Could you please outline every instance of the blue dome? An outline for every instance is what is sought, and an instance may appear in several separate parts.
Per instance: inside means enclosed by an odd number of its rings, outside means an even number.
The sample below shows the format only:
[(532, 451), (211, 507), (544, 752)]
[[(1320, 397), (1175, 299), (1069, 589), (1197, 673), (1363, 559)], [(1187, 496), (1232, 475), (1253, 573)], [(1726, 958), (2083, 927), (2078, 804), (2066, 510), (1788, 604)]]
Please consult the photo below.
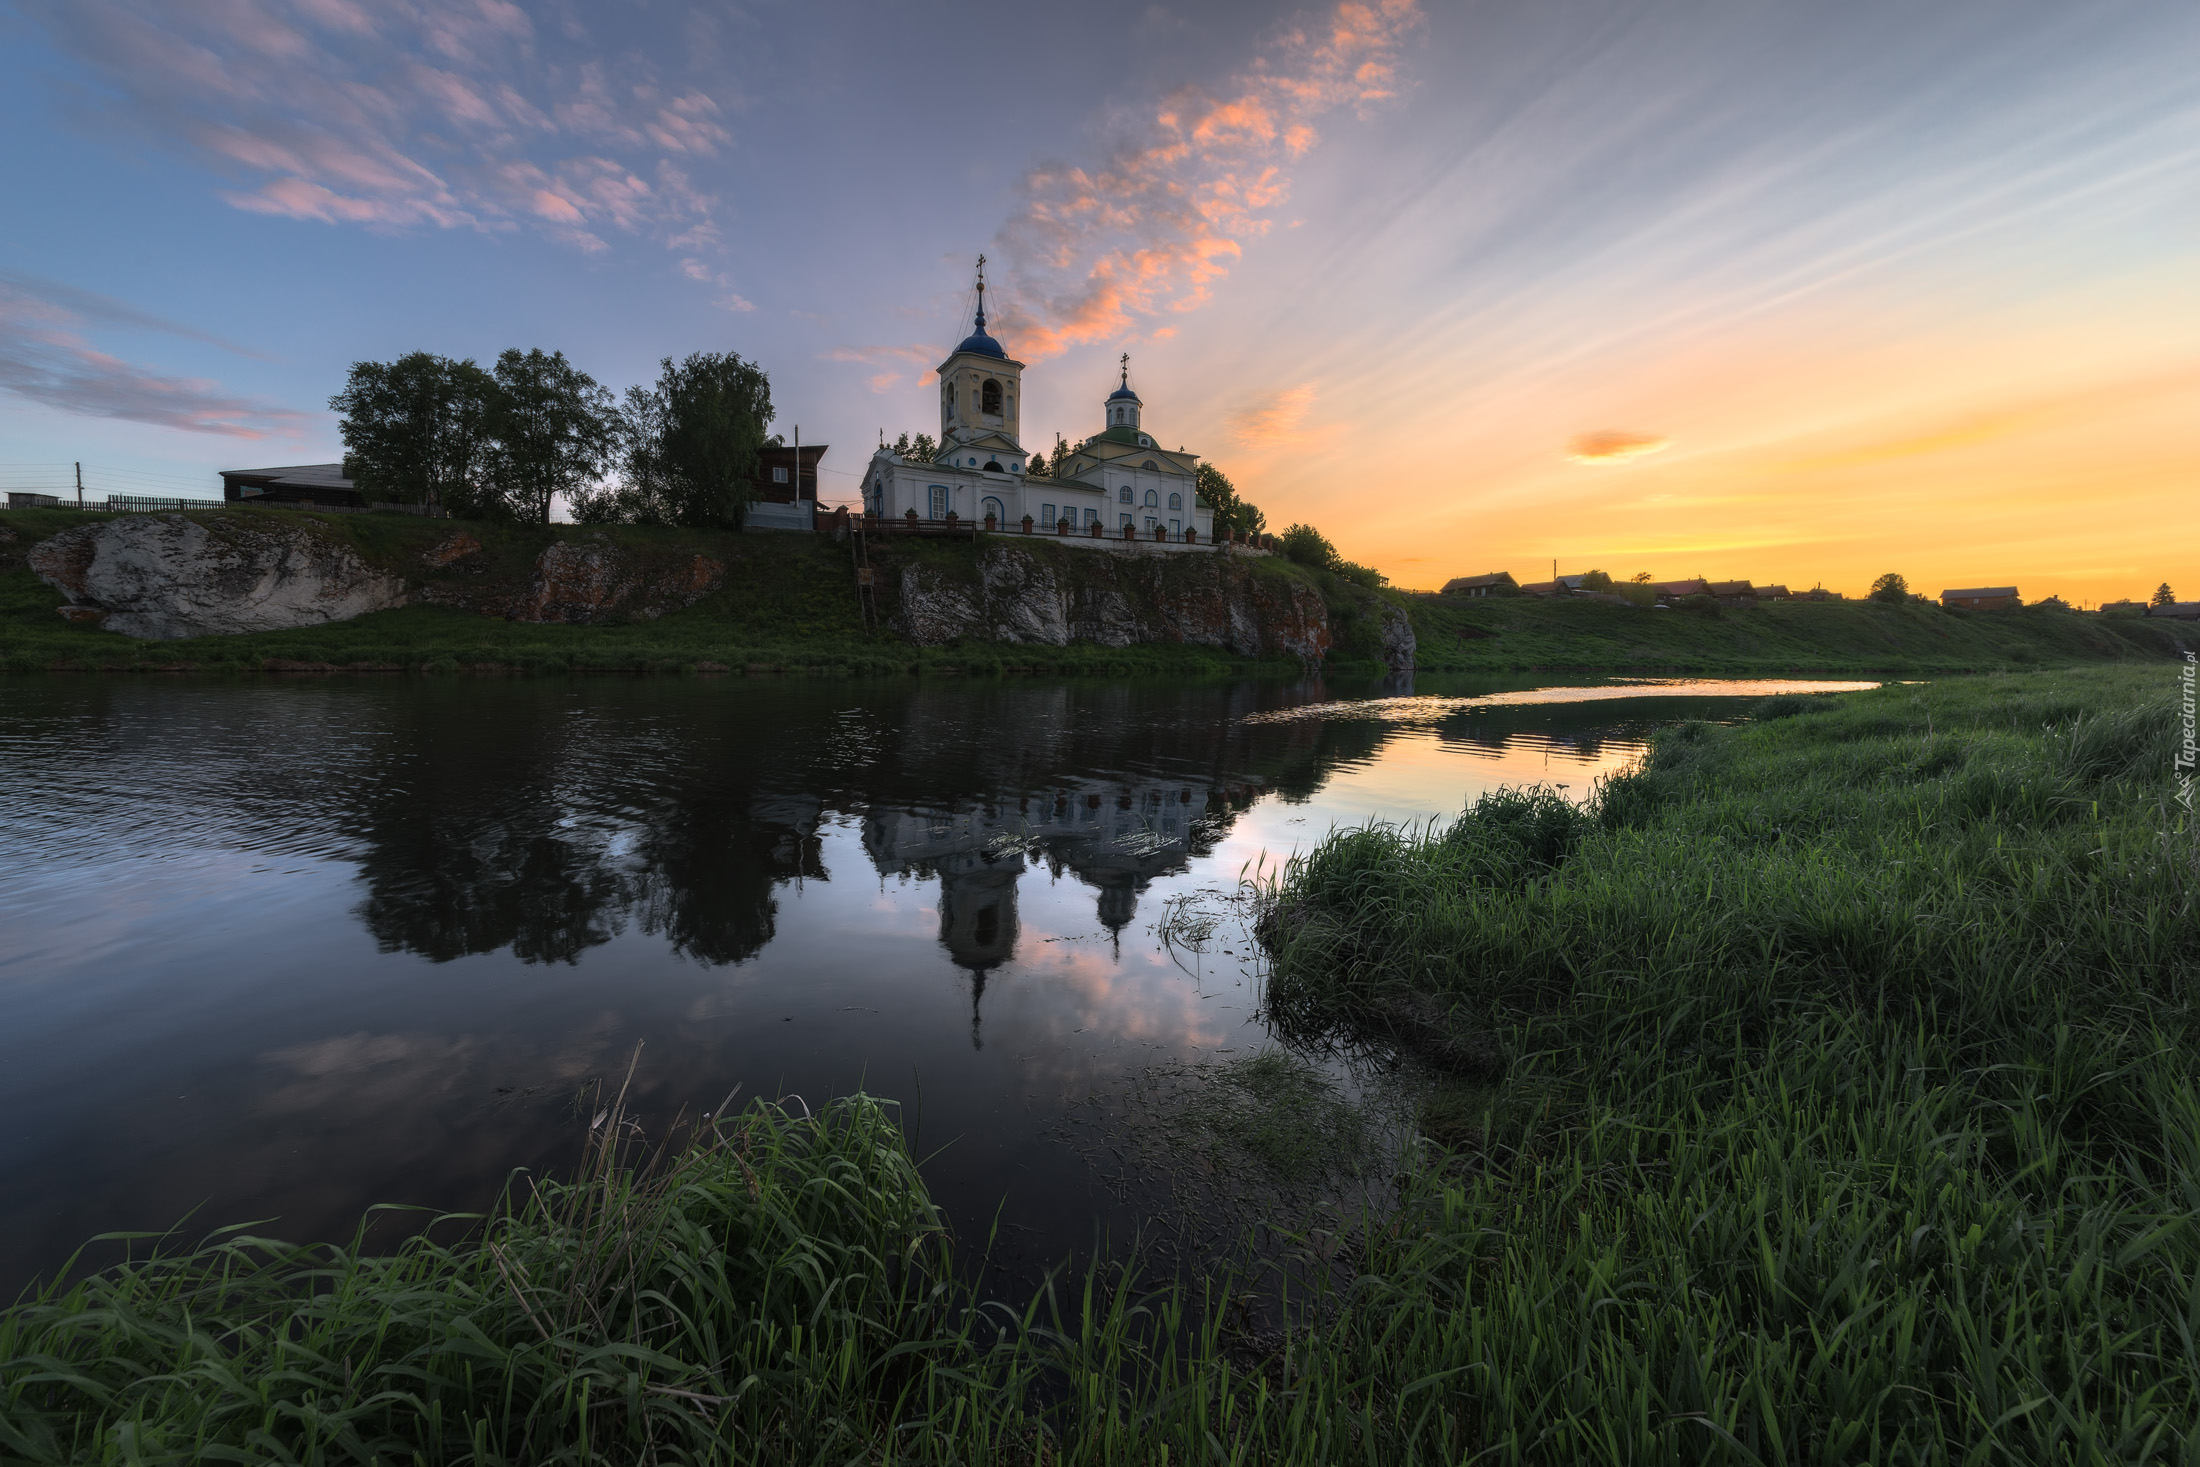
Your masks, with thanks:
[(955, 353), (972, 353), (1006, 360), (1005, 351), (999, 342), (984, 331), (981, 324), (980, 329), (964, 339), (955, 349)]
[(1141, 401), (1137, 395), (1126, 383), (1110, 394), (1106, 401), (1111, 402), (1122, 400), (1137, 402)]

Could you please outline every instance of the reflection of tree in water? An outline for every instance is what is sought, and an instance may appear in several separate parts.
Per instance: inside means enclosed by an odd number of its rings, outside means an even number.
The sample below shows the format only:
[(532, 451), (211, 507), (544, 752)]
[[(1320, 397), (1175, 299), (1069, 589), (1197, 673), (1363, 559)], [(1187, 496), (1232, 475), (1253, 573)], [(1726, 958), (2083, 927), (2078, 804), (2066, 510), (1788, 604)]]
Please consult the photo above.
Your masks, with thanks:
[(404, 733), (415, 753), (403, 779), (373, 785), (360, 814), (368, 847), (359, 872), (368, 892), (357, 913), (385, 949), (413, 951), (437, 961), (507, 948), (525, 962), (571, 962), (632, 924), (703, 963), (735, 963), (756, 955), (774, 936), (774, 884), (798, 877), (825, 879), (816, 832), (819, 806), (814, 797), (758, 797), (749, 759), (727, 758), (723, 729), (703, 724), (667, 738), (661, 725), (634, 731), (613, 718), (576, 720), (523, 698), (507, 698), (458, 718), (421, 717)]
[(851, 690), (793, 684), (704, 689), (606, 684), (579, 690), (548, 685), (466, 686), (388, 700), (387, 739), (408, 754), (357, 797), (364, 921), (383, 946), (442, 960), (507, 948), (527, 962), (572, 961), (631, 926), (706, 964), (743, 962), (773, 940), (779, 882), (826, 879), (817, 831), (827, 811), (863, 810), (865, 847), (877, 869), (941, 879), (940, 941), (980, 995), (989, 975), (1012, 958), (1017, 938), (1016, 884), (1032, 857), (1094, 889), (1098, 922), (1113, 934), (1132, 923), (1147, 885), (1206, 853), (1263, 791), (1310, 796), (1339, 765), (1371, 757), (1389, 732), (1382, 724), (1324, 720), (1244, 726), (1244, 714), (1303, 701), (1314, 690), (1255, 684), (1178, 687), (1027, 685)]

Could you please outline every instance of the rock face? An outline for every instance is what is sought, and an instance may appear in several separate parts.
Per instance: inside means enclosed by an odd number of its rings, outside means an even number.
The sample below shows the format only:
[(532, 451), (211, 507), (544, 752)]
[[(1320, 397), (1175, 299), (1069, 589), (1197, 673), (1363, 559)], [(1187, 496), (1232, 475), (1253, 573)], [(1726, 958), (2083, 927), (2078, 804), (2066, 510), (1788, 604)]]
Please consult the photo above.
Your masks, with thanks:
[[(1307, 663), (1320, 662), (1333, 638), (1320, 593), (1302, 581), (1258, 574), (1248, 561), (1224, 554), (1144, 556), (1058, 550), (1047, 553), (994, 543), (980, 552), (975, 580), (920, 563), (900, 568), (898, 627), (914, 643), (934, 645), (965, 638), (1021, 644), (1061, 645), (1080, 639), (1115, 647), (1170, 642), (1212, 647), (1247, 656), (1290, 656)], [(1411, 667), (1412, 632), (1406, 627), (1402, 652)]]
[(1381, 659), (1392, 674), (1410, 672), (1415, 669), (1417, 656), (1417, 638), (1407, 614), (1403, 608), (1386, 602), (1383, 606), (1384, 620), (1379, 634)]
[(532, 583), (525, 595), (496, 609), (509, 619), (522, 622), (584, 624), (601, 621), (649, 620), (689, 605), (716, 588), (722, 578), (724, 566), (699, 553), (675, 563), (642, 564), (605, 541), (555, 543), (539, 554)]
[(222, 524), (217, 531), (179, 515), (131, 515), (68, 529), (35, 546), (26, 558), (31, 569), (70, 598), (62, 614), (135, 637), (162, 639), (286, 629), (337, 621), (404, 604), (407, 596), (404, 580), (370, 568), (350, 548), (318, 537), (305, 528)]

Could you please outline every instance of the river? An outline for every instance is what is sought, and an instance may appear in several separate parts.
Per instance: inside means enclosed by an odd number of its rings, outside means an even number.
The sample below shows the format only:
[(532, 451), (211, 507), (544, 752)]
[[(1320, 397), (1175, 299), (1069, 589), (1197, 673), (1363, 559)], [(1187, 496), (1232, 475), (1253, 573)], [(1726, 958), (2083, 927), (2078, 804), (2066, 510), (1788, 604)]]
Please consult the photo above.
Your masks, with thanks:
[[(1781, 682), (1535, 686), (1534, 679), (1422, 679), (1417, 687), (1329, 683), (853, 682), (802, 680), (222, 680), (46, 676), (0, 681), (0, 1288), (12, 1292), (99, 1232), (255, 1221), (281, 1237), (343, 1238), (373, 1202), (479, 1209), (515, 1166), (560, 1167), (574, 1155), (580, 1087), (634, 1067), (633, 1099), (653, 1127), (740, 1093), (819, 1101), (860, 1087), (902, 1101), (931, 1185), (962, 1233), (999, 1235), (1030, 1259), (1054, 1258), (1104, 1229), (1135, 1229), (1146, 1204), (1064, 1140), (1063, 1122), (1154, 1064), (1196, 1065), (1263, 1049), (1258, 963), (1231, 897), (1336, 825), (1442, 817), (1499, 784), (1553, 783), (1577, 798), (1640, 754), (1648, 730), (1677, 718), (1733, 719)], [(1206, 942), (1163, 941), (1163, 916), (1196, 908), (1218, 919)]]

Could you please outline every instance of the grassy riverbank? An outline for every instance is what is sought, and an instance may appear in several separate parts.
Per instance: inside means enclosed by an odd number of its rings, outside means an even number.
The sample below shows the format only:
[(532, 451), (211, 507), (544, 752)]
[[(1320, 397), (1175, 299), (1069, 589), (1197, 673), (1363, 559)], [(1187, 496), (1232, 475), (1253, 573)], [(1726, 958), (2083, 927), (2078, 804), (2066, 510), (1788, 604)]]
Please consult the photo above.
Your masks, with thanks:
[[(543, 550), (563, 540), (599, 535), (639, 559), (673, 565), (700, 554), (726, 567), (719, 588), (691, 606), (648, 621), (610, 619), (587, 625), (519, 622), (455, 606), (419, 605), (288, 631), (150, 642), (68, 622), (57, 613), (64, 598), (27, 568), (24, 555), (38, 540), (86, 521), (71, 511), (19, 511), (0, 516), (0, 580), (0, 670), (308, 672), (539, 675), (581, 673), (887, 675), (910, 674), (1211, 675), (1298, 669), (1288, 660), (1264, 662), (1197, 646), (1018, 645), (971, 642), (925, 647), (864, 625), (849, 548), (817, 535), (676, 530), (633, 525), (593, 529), (428, 520), (396, 515), (303, 516), (293, 510), (214, 511), (285, 529), (302, 523), (351, 547), (364, 560), (452, 594), (485, 602), (522, 593)], [(895, 547), (903, 560), (968, 560), (968, 544), (915, 542)], [(478, 540), (481, 550), (444, 566), (428, 563), (432, 549), (460, 531)]]
[[(313, 515), (270, 508), (199, 513), (286, 529), (306, 526), (353, 549), (363, 560), (458, 604), (412, 606), (312, 628), (150, 642), (63, 620), (60, 594), (27, 569), (25, 553), (40, 540), (87, 520), (70, 510), (13, 511), (1, 516), (0, 562), (0, 670), (490, 673), (500, 674), (645, 673), (1211, 675), (1300, 670), (1291, 659), (1255, 660), (1192, 645), (1054, 646), (969, 641), (920, 648), (892, 631), (865, 628), (849, 549), (822, 537), (623, 526), (597, 529), (426, 520), (396, 515)], [(1862, 603), (1785, 603), (1737, 612), (1651, 611), (1591, 601), (1519, 598), (1479, 601), (1368, 589), (1280, 559), (1253, 562), (1257, 577), (1302, 582), (1320, 592), (1333, 637), (1331, 669), (1381, 672), (1384, 601), (1407, 609), (1419, 642), (1419, 669), (1432, 672), (1944, 673), (2159, 658), (2200, 643), (2200, 626), (2039, 610), (1970, 614)], [(698, 554), (725, 568), (718, 587), (693, 605), (649, 621), (610, 616), (585, 625), (516, 621), (485, 612), (524, 594), (546, 547), (599, 535), (648, 573), (678, 577)], [(891, 624), (900, 566), (927, 565), (948, 581), (977, 581), (972, 544), (942, 541), (892, 541), (879, 568), (880, 610)], [(442, 563), (437, 548), (459, 531), (478, 541), (478, 551)], [(1059, 551), (1070, 582), (1101, 563), (1089, 552)]]
[(2168, 658), (2200, 645), (2200, 624), (2133, 618), (2115, 619), (2043, 606), (1996, 612), (1947, 611), (1931, 605), (1784, 601), (1754, 607), (1652, 610), (1581, 598), (1561, 600), (1529, 597), (1471, 599), (1415, 593), (1404, 596), (1419, 640), (1418, 665), (1425, 671), (1675, 672), (1738, 675), (1803, 673), (1933, 675)]
[[(2175, 672), (2096, 668), (1767, 702), (1752, 725), (1669, 729), (1645, 767), (1580, 808), (1532, 792), (1485, 799), (1449, 827), (1339, 832), (1262, 896), (1275, 1017), (1301, 1037), (1414, 1055), (1438, 1080), (1391, 1210), (1321, 1248), (1306, 1298), (1246, 1314), (1201, 1284), (1142, 1298), (1104, 1272), (1015, 1318), (985, 1307), (970, 1253), (951, 1255), (888, 1111), (856, 1098), (811, 1121), (765, 1105), (710, 1122), (663, 1160), (598, 1144), (578, 1181), (523, 1190), (487, 1233), (415, 1242), (385, 1257), (230, 1241), (186, 1259), (114, 1271), (16, 1307), (0, 1326), (0, 1452), (15, 1460), (654, 1460), (998, 1462), (2193, 1462), (2200, 1440), (2200, 1026), (2200, 833), (2174, 796)], [(614, 1104), (592, 1134), (625, 1134)]]
[(1342, 832), (1286, 873), (1263, 927), (1277, 957), (1270, 1003), (1290, 1028), (1458, 1057), (1490, 1087), (1429, 1118), (1456, 1148), (1441, 1205), (1426, 1199), (1365, 1298), (1388, 1299), (1389, 1380), (1420, 1385), (1425, 1416), (1397, 1444), (1539, 1461), (2189, 1462), (2200, 1449), (2200, 1026), (2200, 829), (2175, 797), (2176, 673), (2166, 668), (1967, 680), (1821, 700), (1774, 700), (1750, 727), (1670, 729), (1640, 774), (1608, 784), (1585, 810), (1536, 794), (1487, 797), (1448, 828)]

